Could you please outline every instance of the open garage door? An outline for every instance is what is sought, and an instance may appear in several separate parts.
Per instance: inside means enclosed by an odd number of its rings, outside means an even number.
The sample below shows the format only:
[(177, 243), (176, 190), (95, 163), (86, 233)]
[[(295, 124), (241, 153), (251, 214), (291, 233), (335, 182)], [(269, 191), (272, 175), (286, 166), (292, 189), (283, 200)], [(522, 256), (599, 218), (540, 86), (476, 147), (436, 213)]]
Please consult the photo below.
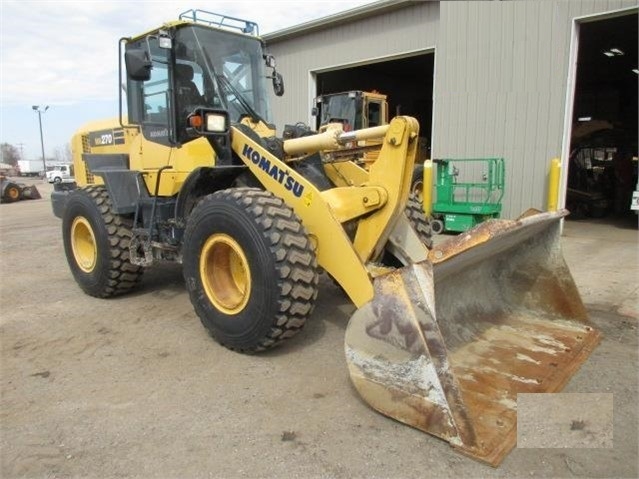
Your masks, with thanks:
[[(389, 119), (399, 114), (413, 116), (417, 118), (420, 124), (420, 134), (424, 147), (430, 151), (432, 124), (432, 109), (434, 66), (434, 51), (423, 54), (389, 60), (373, 62), (362, 65), (345, 67), (328, 71), (316, 73), (316, 96), (334, 93), (359, 90), (369, 92), (377, 92), (387, 96), (389, 112)], [(319, 118), (317, 118), (315, 127), (319, 127)]]
[(637, 226), (636, 215), (630, 209), (632, 195), (637, 186), (637, 124), (638, 111), (637, 102), (638, 72), (637, 67), (638, 17), (635, 13), (616, 17), (580, 23), (579, 29), (577, 69), (568, 171), (568, 188), (566, 194), (566, 206), (572, 212), (571, 219), (592, 220), (607, 224)]

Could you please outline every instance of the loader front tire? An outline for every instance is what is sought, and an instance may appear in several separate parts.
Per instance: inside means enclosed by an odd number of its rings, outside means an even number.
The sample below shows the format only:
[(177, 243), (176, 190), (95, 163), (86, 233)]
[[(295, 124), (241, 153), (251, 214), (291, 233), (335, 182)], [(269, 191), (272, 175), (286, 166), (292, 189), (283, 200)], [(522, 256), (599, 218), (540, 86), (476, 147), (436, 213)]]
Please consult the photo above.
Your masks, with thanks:
[(198, 316), (216, 341), (228, 348), (245, 353), (252, 353), (267, 349), (298, 333), (311, 313), (317, 296), (318, 272), (316, 257), (305, 229), (291, 208), (273, 194), (254, 188), (234, 188), (216, 192), (203, 198), (189, 216), (183, 242), (183, 270), (191, 301)]
[(414, 192), (411, 192), (406, 205), (405, 212), (411, 224), (424, 244), (430, 249), (433, 245), (431, 227), (430, 223), (426, 217), (423, 209), (423, 205), (421, 201)]
[(70, 195), (63, 216), (62, 226), (63, 230), (63, 240), (66, 257), (74, 278), (83, 291), (90, 296), (105, 298), (125, 293), (137, 285), (144, 269), (130, 263), (129, 246), (131, 238), (131, 220), (115, 213), (110, 197), (103, 187), (91, 186), (73, 191)]

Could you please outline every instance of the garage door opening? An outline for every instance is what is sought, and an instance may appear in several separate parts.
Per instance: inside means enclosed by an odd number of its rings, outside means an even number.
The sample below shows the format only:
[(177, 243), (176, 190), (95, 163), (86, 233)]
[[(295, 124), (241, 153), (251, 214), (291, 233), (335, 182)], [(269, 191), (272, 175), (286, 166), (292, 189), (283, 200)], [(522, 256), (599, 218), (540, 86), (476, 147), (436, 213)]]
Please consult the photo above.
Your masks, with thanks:
[[(432, 108), (434, 68), (434, 52), (426, 54), (344, 68), (316, 74), (316, 96), (351, 91), (377, 92), (387, 96), (390, 120), (397, 115), (408, 115), (417, 118), (420, 124), (420, 134), (422, 146), (429, 157), (432, 134)], [(316, 128), (319, 127), (320, 118), (316, 117)]]
[(638, 41), (637, 13), (579, 24), (577, 70), (571, 136), (570, 156), (568, 163), (568, 188), (566, 194), (566, 206), (572, 213), (571, 218), (637, 228), (637, 217), (630, 208), (632, 194), (637, 184), (637, 139), (638, 95), (637, 45)]

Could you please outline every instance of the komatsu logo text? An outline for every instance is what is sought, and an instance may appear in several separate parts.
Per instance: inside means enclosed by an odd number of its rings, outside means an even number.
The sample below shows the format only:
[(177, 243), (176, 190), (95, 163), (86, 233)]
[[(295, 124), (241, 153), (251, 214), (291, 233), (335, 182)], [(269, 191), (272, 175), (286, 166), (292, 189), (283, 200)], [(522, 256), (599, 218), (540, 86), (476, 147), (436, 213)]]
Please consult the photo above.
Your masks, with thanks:
[(242, 155), (244, 156), (274, 179), (284, 186), (285, 189), (292, 192), (296, 197), (301, 197), (305, 187), (292, 177), (289, 172), (281, 169), (275, 164), (271, 164), (270, 160), (263, 156), (257, 151), (253, 150), (248, 144), (244, 144)]

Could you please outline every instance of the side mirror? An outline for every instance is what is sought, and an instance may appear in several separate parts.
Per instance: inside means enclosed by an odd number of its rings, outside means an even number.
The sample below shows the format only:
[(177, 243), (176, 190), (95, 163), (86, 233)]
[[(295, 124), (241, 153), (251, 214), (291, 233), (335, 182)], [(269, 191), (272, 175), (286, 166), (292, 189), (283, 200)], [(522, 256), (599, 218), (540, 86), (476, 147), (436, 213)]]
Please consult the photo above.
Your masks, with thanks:
[(125, 52), (125, 61), (127, 73), (132, 80), (141, 81), (146, 81), (150, 79), (151, 75), (152, 64), (147, 49), (132, 49)]
[(319, 111), (317, 107), (313, 107), (311, 110), (311, 115), (313, 116), (317, 116), (319, 112)]
[(273, 86), (274, 92), (276, 96), (282, 96), (284, 93), (284, 83), (283, 78), (281, 74), (275, 71), (274, 71), (272, 76)]

